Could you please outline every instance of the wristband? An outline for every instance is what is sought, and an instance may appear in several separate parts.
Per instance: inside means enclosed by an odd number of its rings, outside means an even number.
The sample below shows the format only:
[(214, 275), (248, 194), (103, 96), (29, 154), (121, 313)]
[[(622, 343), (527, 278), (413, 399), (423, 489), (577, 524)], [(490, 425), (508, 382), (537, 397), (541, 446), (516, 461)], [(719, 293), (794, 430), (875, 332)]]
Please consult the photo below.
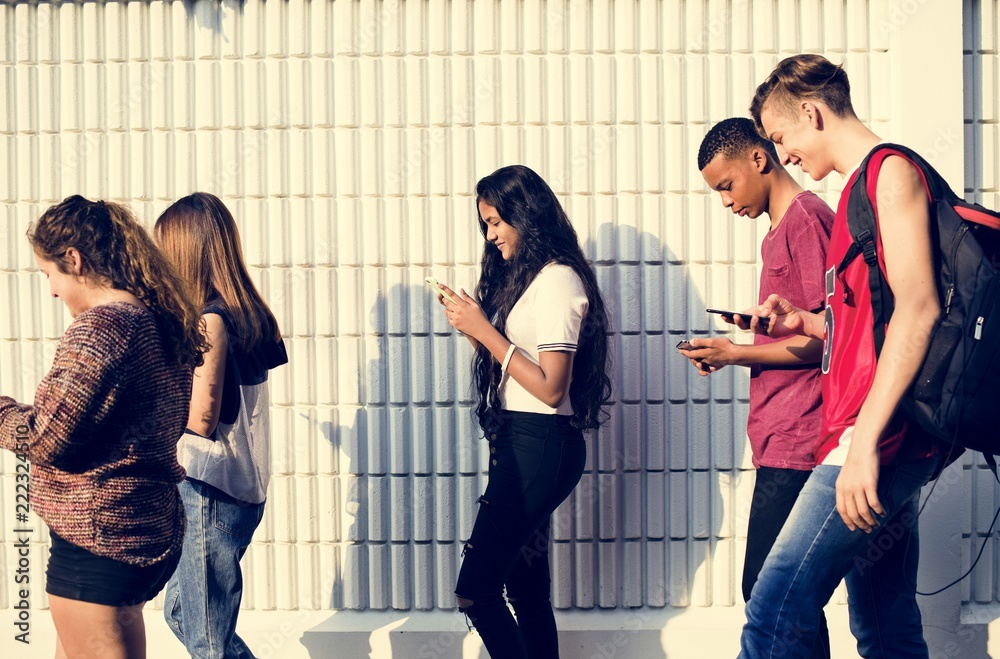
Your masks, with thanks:
[(508, 349), (502, 362), (501, 367), (501, 372), (503, 373), (507, 372), (508, 366), (513, 355), (516, 349), (516, 345), (511, 344)]

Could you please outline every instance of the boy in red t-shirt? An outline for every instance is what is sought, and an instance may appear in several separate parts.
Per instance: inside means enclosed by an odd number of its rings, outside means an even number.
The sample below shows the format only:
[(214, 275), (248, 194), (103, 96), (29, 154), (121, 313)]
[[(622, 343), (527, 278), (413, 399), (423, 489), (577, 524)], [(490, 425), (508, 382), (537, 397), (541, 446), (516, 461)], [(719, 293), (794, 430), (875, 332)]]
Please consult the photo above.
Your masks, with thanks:
[[(757, 576), (800, 491), (815, 464), (814, 454), (821, 420), (820, 363), (822, 352), (822, 340), (801, 336), (776, 339), (756, 333), (753, 345), (738, 345), (725, 338), (692, 339), (693, 350), (680, 350), (704, 376), (727, 365), (749, 366), (751, 370), (750, 403), (747, 431), (757, 472), (750, 510), (742, 584), (744, 599), (748, 601)], [(821, 311), (825, 303), (824, 265), (834, 214), (824, 201), (812, 192), (805, 191), (781, 165), (773, 145), (759, 135), (749, 118), (729, 118), (715, 125), (705, 136), (698, 155), (698, 165), (707, 184), (720, 195), (723, 205), (738, 216), (756, 218), (766, 214), (771, 227), (761, 246), (760, 304), (770, 291), (782, 290), (797, 307)], [(829, 640), (823, 619), (811, 657), (829, 657)], [(727, 323), (742, 319), (723, 316)]]
[(783, 60), (756, 92), (751, 109), (759, 131), (776, 144), (783, 163), (797, 164), (817, 181), (836, 171), (846, 178), (827, 255), (826, 315), (811, 313), (774, 294), (751, 312), (751, 329), (762, 332), (758, 316), (770, 318), (766, 332), (773, 337), (800, 335), (825, 339), (823, 370), (823, 415), (816, 465), (765, 563), (746, 608), (741, 657), (806, 657), (818, 628), (820, 612), (842, 578), (847, 582), (852, 629), (862, 657), (928, 657), (915, 592), (918, 550), (915, 508), (920, 489), (938, 469), (941, 459), (924, 434), (907, 425), (896, 409), (924, 360), (940, 307), (935, 281), (928, 195), (916, 166), (900, 156), (886, 157), (874, 185), (878, 226), (878, 261), (892, 290), (895, 308), (880, 356), (875, 360), (867, 266), (860, 258), (839, 277), (834, 272), (851, 241), (847, 226), (847, 201), (858, 165), (881, 140), (854, 115), (848, 79), (842, 68), (817, 55), (799, 55)]

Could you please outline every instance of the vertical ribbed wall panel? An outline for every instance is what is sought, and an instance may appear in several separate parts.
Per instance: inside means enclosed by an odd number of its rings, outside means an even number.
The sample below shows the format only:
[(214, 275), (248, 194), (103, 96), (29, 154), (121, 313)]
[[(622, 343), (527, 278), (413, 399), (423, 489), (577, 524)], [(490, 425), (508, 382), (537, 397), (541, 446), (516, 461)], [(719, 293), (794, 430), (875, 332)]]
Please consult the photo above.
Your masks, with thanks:
[[(997, 95), (998, 45), (998, 21), (1000, 17), (1000, 3), (996, 0), (969, 0), (963, 3), (964, 53), (965, 129), (964, 136), (966, 152), (965, 183), (965, 198), (995, 209), (1000, 207), (1000, 181), (996, 178), (1000, 167), (1000, 153), (997, 146), (997, 127), (1000, 116), (1000, 100)], [(962, 485), (964, 514), (961, 527), (963, 541), (962, 556), (962, 575), (967, 571), (978, 554), (982, 552), (970, 579), (962, 581), (962, 601), (967, 604), (987, 604), (1000, 600), (1000, 552), (996, 551), (994, 518), (1000, 505), (1000, 488), (981, 454), (967, 452), (962, 458), (964, 467)], [(950, 135), (940, 131), (941, 140), (951, 139)], [(939, 148), (947, 148), (945, 142), (939, 140)]]
[[(503, 164), (524, 163), (540, 172), (559, 194), (591, 259), (612, 312), (616, 401), (608, 424), (588, 439), (587, 472), (553, 524), (554, 603), (559, 609), (736, 605), (753, 472), (745, 439), (748, 379), (742, 368), (700, 379), (672, 347), (681, 338), (727, 334), (702, 309), (750, 305), (755, 299), (761, 222), (733, 219), (704, 185), (695, 162), (700, 139), (714, 122), (745, 113), (754, 87), (780, 58), (799, 51), (820, 52), (849, 67), (858, 111), (880, 131), (892, 119), (890, 102), (880, 90), (889, 74), (888, 42), (873, 23), (886, 12), (884, 0), (621, 0), (613, 2), (336, 0), (228, 3), (151, 0), (142, 3), (0, 3), (0, 241), (0, 309), (13, 311), (0, 320), (0, 391), (28, 402), (70, 317), (37, 276), (23, 232), (45, 207), (72, 193), (129, 202), (148, 227), (171, 201), (199, 189), (222, 196), (240, 223), (247, 261), (283, 327), (292, 362), (272, 378), (274, 476), (264, 521), (246, 558), (246, 608), (432, 609), (454, 607), (453, 587), (485, 478), (486, 459), (472, 416), (469, 344), (449, 328), (422, 278), (428, 275), (471, 291), (482, 248), (474, 199), (474, 182)], [(984, 75), (995, 70), (995, 1), (982, 1), (981, 42), (967, 56)], [(993, 491), (983, 470), (968, 464), (977, 495), (967, 534), (980, 538)], [(995, 140), (996, 99), (988, 95), (970, 116), (970, 126)], [(3, 454), (3, 511), (12, 508), (13, 461)], [(982, 181), (994, 179), (996, 148), (985, 144)], [(992, 576), (976, 580), (974, 601), (993, 598)], [(0, 607), (9, 606), (10, 570), (0, 572)], [(803, 183), (834, 201), (839, 190), (805, 179)], [(39, 523), (34, 537), (40, 569), (46, 541)], [(995, 202), (996, 185), (976, 189)]]

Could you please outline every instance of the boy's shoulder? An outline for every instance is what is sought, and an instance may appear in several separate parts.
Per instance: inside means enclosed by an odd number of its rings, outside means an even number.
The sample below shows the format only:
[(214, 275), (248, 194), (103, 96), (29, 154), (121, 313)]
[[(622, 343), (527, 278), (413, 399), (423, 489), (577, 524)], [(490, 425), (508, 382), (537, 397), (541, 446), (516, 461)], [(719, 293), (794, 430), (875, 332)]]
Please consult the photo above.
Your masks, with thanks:
[(829, 229), (834, 224), (835, 213), (827, 203), (818, 195), (810, 191), (805, 191), (795, 198), (789, 208), (783, 221), (793, 220), (787, 223), (792, 226), (803, 226), (813, 223), (818, 223)]

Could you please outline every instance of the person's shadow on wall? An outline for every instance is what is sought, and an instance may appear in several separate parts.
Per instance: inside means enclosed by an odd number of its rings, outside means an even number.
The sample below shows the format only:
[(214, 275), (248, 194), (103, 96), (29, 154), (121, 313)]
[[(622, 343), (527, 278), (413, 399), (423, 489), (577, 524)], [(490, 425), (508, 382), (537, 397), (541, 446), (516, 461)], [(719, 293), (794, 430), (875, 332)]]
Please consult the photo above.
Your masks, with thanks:
[[(596, 235), (584, 240), (584, 251), (594, 264), (611, 319), (615, 406), (606, 427), (587, 435), (588, 458), (582, 482), (554, 515), (552, 540), (553, 602), (555, 609), (627, 609), (626, 635), (615, 651), (633, 656), (666, 658), (669, 620), (691, 605), (740, 604), (739, 583), (712, 589), (716, 570), (729, 575), (739, 526), (736, 486), (743, 477), (746, 393), (745, 370), (731, 367), (704, 378), (673, 348), (679, 339), (711, 335), (710, 319), (698, 312), (707, 306), (700, 292), (710, 285), (708, 263), (694, 263), (666, 247), (662, 233), (606, 223), (600, 224)], [(437, 312), (436, 301), (423, 284), (394, 285), (385, 297), (379, 294), (356, 341), (361, 349), (337, 350), (338, 388), (357, 389), (357, 405), (343, 403), (346, 391), (339, 391), (334, 421), (317, 421), (323, 450), (336, 456), (337, 510), (319, 512), (339, 519), (333, 566), (323, 565), (323, 605), (338, 611), (384, 611), (395, 616), (392, 632), (425, 631), (409, 620), (409, 610), (454, 611), (453, 585), (475, 514), (475, 499), (485, 485), (482, 452), (471, 413), (470, 351)], [(311, 656), (370, 656), (374, 634), (369, 631), (348, 632), (335, 627), (335, 614), (300, 637)], [(393, 656), (405, 656), (416, 647), (429, 649), (435, 657), (459, 659), (471, 641), (463, 617), (455, 612), (447, 629), (430, 632), (417, 644), (405, 634), (389, 634)], [(563, 629), (561, 644), (567, 656), (591, 656), (619, 638), (608, 632)], [(410, 574), (394, 574), (389, 560), (378, 559), (381, 548), (409, 553)], [(450, 551), (450, 558), (431, 560), (431, 574), (421, 573), (416, 551)], [(389, 497), (378, 481), (408, 474)], [(433, 403), (434, 414), (424, 421), (414, 422), (413, 410)], [(435, 591), (436, 602), (418, 602), (420, 583)], [(347, 358), (366, 364), (356, 385)], [(714, 304), (729, 304), (727, 293), (712, 298)], [(392, 317), (390, 309), (406, 310), (405, 317)], [(410, 439), (389, 438), (398, 431)]]
[[(300, 641), (312, 657), (348, 656), (357, 657), (382, 656), (388, 648), (393, 656), (431, 656), (442, 659), (461, 659), (481, 642), (469, 632), (464, 617), (458, 613), (452, 592), (460, 563), (460, 549), (470, 532), (475, 513), (475, 498), (484, 468), (470, 410), (469, 357), (464, 338), (454, 333), (443, 317), (432, 294), (424, 284), (393, 285), (386, 295), (379, 294), (368, 312), (366, 326), (359, 328), (361, 349), (348, 351), (365, 369), (356, 371), (340, 360), (347, 355), (338, 349), (338, 421), (320, 423), (321, 442), (337, 456), (337, 510), (319, 512), (339, 519), (333, 565), (323, 566), (323, 605), (337, 612), (302, 635)], [(409, 618), (429, 612), (436, 614), (432, 623)], [(365, 621), (354, 615), (355, 628), (347, 621), (352, 612), (364, 612)], [(348, 390), (351, 403), (343, 405), (345, 383)], [(368, 268), (362, 276), (378, 275)], [(483, 648), (480, 658), (489, 659)]]
[[(611, 318), (615, 408), (605, 428), (587, 435), (588, 460), (581, 483), (554, 516), (552, 541), (553, 603), (556, 609), (628, 609), (627, 634), (617, 650), (633, 656), (664, 657), (667, 622), (689, 605), (739, 604), (737, 581), (719, 598), (722, 588), (712, 589), (713, 569), (730, 573), (737, 526), (734, 482), (742, 478), (745, 419), (732, 401), (745, 402), (746, 374), (733, 367), (704, 378), (673, 348), (679, 339), (710, 335), (709, 319), (696, 312), (706, 307), (702, 294), (709, 280), (707, 263), (692, 265), (664, 245), (661, 233), (603, 222), (594, 237), (584, 241), (585, 254), (593, 261)], [(423, 285), (395, 286), (369, 310), (369, 325), (363, 338), (366, 377), (359, 384), (358, 407), (338, 405), (338, 421), (320, 423), (320, 434), (337, 457), (339, 541), (334, 554), (338, 563), (324, 579), (325, 605), (338, 611), (382, 609), (402, 620), (392, 631), (416, 630), (407, 617), (415, 601), (372, 602), (372, 595), (400, 586), (387, 561), (371, 561), (371, 551), (384, 541), (390, 546), (452, 548), (451, 559), (433, 562), (433, 575), (419, 574), (411, 555), (410, 593), (416, 582), (436, 584), (438, 599), (431, 608), (453, 610), (452, 588), (475, 513), (474, 499), (485, 485), (480, 448), (470, 414), (469, 350), (436, 313), (436, 302)], [(435, 416), (430, 423), (402, 422), (411, 440), (388, 442), (380, 416), (432, 402), (444, 409), (453, 400), (454, 415)], [(462, 617), (455, 612), (452, 628), (428, 634), (422, 647), (433, 649), (433, 656), (459, 659), (469, 636)], [(602, 651), (618, 637), (608, 633), (563, 629), (561, 644), (568, 656)], [(404, 540), (371, 533), (378, 520), (412, 516), (410, 524), (429, 516), (431, 530), (412, 529)], [(372, 653), (371, 632), (336, 632), (336, 652), (358, 657)], [(330, 627), (321, 623), (299, 640), (314, 657), (331, 656)], [(372, 481), (393, 473), (410, 474), (404, 493), (372, 500)], [(413, 650), (412, 640), (396, 632), (388, 637), (395, 657)], [(451, 498), (455, 519), (441, 526), (441, 495)], [(388, 309), (407, 309), (407, 318), (386, 319)], [(416, 350), (422, 339), (427, 355), (420, 357), (394, 345)], [(434, 393), (420, 392), (430, 370)], [(453, 481), (425, 489), (423, 479)], [(367, 576), (367, 584), (356, 583), (355, 575)], [(720, 558), (719, 545), (731, 548)]]
[[(748, 485), (752, 488), (752, 467), (744, 460), (748, 377), (747, 369), (730, 367), (703, 378), (674, 348), (679, 340), (718, 335), (733, 337), (722, 323), (715, 324), (703, 311), (707, 305), (702, 290), (712, 297), (712, 305), (744, 304), (731, 299), (737, 267), (731, 265), (723, 276), (709, 268), (708, 253), (690, 249), (690, 233), (709, 226), (707, 219), (667, 218), (659, 199), (637, 201), (652, 207), (640, 210), (641, 220), (636, 227), (598, 217), (596, 235), (583, 240), (586, 257), (594, 262), (611, 319), (615, 406), (609, 423), (588, 439), (588, 461), (582, 482), (557, 513), (554, 528), (555, 555), (560, 555), (559, 544), (575, 539), (572, 580), (554, 574), (554, 601), (559, 608), (627, 609), (626, 635), (594, 634), (586, 652), (608, 652), (607, 643), (622, 640), (613, 649), (628, 656), (663, 657), (670, 642), (669, 621), (690, 606), (730, 605), (743, 603), (732, 565), (743, 544), (737, 537), (745, 534), (746, 514), (740, 502)], [(755, 270), (752, 262), (741, 269)]]

